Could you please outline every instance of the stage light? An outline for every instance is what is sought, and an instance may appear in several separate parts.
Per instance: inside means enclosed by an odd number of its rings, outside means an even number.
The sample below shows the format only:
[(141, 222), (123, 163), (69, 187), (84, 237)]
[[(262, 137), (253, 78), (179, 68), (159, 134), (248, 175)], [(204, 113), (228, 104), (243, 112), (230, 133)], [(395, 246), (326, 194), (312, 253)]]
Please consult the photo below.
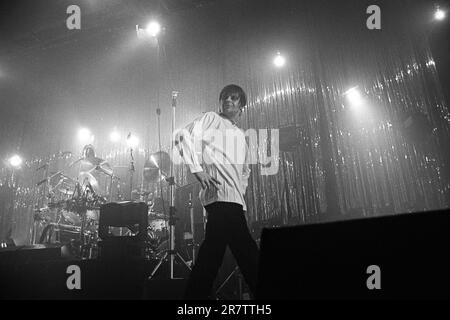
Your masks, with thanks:
[(85, 144), (89, 144), (93, 142), (94, 138), (89, 129), (85, 128), (81, 128), (78, 132), (78, 139), (80, 143)]
[(279, 68), (284, 66), (286, 62), (285, 58), (279, 53), (281, 52), (278, 52), (273, 61), (274, 65)]
[(110, 141), (115, 143), (119, 142), (121, 137), (119, 132), (116, 130), (115, 130), (110, 133)]
[(12, 167), (17, 168), (21, 166), (19, 165), (21, 165), (23, 161), (21, 157), (18, 155), (13, 155), (13, 156), (9, 158), (9, 162)]
[(437, 8), (435, 12), (434, 17), (437, 20), (441, 20), (445, 19), (446, 15), (445, 11), (444, 11), (439, 8)]
[(139, 141), (138, 137), (134, 136), (130, 134), (129, 134), (127, 138), (127, 146), (130, 148), (136, 148), (138, 146), (139, 142)]
[(357, 87), (353, 87), (344, 93), (344, 94), (347, 98), (350, 104), (357, 107), (362, 105), (363, 103), (363, 99)]
[(155, 37), (159, 34), (161, 30), (161, 26), (158, 22), (154, 21), (152, 21), (147, 25), (145, 30), (146, 30), (147, 35), (152, 36), (150, 37)]

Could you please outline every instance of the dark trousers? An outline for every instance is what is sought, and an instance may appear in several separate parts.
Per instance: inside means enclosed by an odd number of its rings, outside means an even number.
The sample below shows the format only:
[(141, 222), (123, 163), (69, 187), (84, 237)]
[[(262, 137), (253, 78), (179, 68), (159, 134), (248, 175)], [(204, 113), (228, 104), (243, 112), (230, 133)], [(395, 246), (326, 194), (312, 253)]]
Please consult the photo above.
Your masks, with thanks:
[(204, 240), (200, 247), (196, 262), (191, 272), (187, 285), (185, 296), (186, 299), (209, 299), (213, 284), (223, 260), (227, 244), (228, 245), (251, 291), (255, 296), (259, 251), (256, 243), (250, 234), (242, 206), (236, 203), (222, 202), (216, 202), (205, 207), (208, 214)]

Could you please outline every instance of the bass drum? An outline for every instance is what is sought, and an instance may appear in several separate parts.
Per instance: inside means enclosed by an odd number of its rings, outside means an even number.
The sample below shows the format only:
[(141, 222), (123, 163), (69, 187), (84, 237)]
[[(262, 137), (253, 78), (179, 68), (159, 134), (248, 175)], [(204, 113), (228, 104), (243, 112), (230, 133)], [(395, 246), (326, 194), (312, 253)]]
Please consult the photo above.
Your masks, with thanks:
[[(82, 223), (82, 219), (79, 214), (68, 210), (63, 209), (61, 212), (62, 219), (60, 220), (58, 224), (63, 226), (62, 231), (66, 231), (65, 230), (64, 226), (69, 226), (78, 227), (78, 231)], [(98, 229), (99, 214), (99, 210), (86, 210), (86, 225), (85, 229), (92, 232)]]
[(80, 226), (81, 224), (81, 219), (77, 213), (63, 209), (60, 211), (64, 221), (61, 221), (62, 223), (74, 226)]
[(55, 244), (62, 245), (62, 255), (68, 258), (95, 258), (97, 253), (98, 236), (96, 230), (93, 231), (94, 227), (88, 224), (86, 229), (84, 232), (85, 246), (82, 255), (81, 248), (81, 240), (80, 242), (81, 227), (61, 224), (49, 223), (43, 230), (39, 240), (39, 244)]
[(66, 244), (78, 241), (80, 236), (80, 227), (77, 226), (65, 225), (51, 223), (46, 226), (43, 230), (41, 235), (39, 239), (39, 244)]
[(149, 221), (149, 227), (158, 237), (163, 238), (167, 233), (167, 227), (166, 220), (162, 219), (154, 219)]

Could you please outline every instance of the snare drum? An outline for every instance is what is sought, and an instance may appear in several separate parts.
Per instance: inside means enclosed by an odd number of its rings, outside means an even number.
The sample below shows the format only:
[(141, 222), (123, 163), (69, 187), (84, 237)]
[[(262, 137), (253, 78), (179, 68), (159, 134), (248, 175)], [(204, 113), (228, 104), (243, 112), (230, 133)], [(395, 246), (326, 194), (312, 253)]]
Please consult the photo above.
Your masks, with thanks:
[(155, 219), (150, 221), (150, 226), (152, 230), (156, 232), (156, 231), (160, 231), (162, 232), (166, 227), (166, 221), (163, 219)]
[(64, 219), (63, 223), (64, 222), (68, 222), (66, 223), (70, 224), (74, 226), (78, 226), (81, 225), (81, 219), (77, 213), (64, 209), (60, 211)]
[(154, 219), (149, 221), (149, 229), (160, 239), (164, 238), (166, 235), (167, 228), (167, 224), (165, 220), (163, 219)]
[(99, 210), (87, 210), (86, 212), (86, 216), (88, 220), (93, 220), (98, 221), (99, 219)]

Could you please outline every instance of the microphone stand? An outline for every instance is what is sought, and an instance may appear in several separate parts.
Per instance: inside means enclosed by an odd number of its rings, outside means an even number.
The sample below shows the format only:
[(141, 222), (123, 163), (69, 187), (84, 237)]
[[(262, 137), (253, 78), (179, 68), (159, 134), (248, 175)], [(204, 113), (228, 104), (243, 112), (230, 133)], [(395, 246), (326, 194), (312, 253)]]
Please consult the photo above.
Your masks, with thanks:
[[(160, 120), (161, 110), (158, 105), (157, 111), (156, 109), (158, 124), (158, 146), (160, 154), (161, 154), (162, 150), (161, 143), (161, 133)], [(162, 182), (161, 176), (159, 180), (160, 197), (162, 201), (162, 202), (164, 217), (165, 222), (167, 219), (166, 209), (164, 205), (164, 200)], [(162, 174), (165, 179), (167, 180), (168, 175), (161, 169), (161, 161), (162, 159), (160, 157), (160, 163), (155, 163), (159, 170), (160, 175)], [(170, 235), (168, 236), (168, 231), (166, 227), (165, 233), (165, 237), (166, 235), (170, 240)], [(158, 96), (158, 100), (159, 102), (159, 98)]]
[(130, 149), (130, 170), (129, 168), (130, 174), (130, 201), (132, 201), (132, 197), (133, 183), (133, 177), (135, 169), (134, 164), (133, 148), (131, 146)]
[[(174, 266), (175, 258), (178, 258), (190, 272), (191, 269), (187, 263), (175, 249), (175, 226), (177, 218), (175, 216), (176, 210), (174, 205), (175, 201), (174, 196), (175, 196), (174, 191), (175, 183), (173, 174), (174, 172), (174, 165), (172, 160), (170, 163), (170, 177), (165, 179), (169, 182), (170, 192), (170, 197), (169, 220), (169, 250), (166, 251), (164, 255), (160, 260), (153, 271), (149, 277), (149, 279), (152, 279), (164, 261), (165, 262), (169, 257), (170, 265), (170, 280), (177, 279), (174, 276)], [(172, 136), (175, 131), (175, 121), (176, 99), (179, 92), (173, 91), (172, 94)], [(171, 142), (171, 150), (173, 150), (174, 144), (174, 140), (172, 137)]]
[(192, 193), (189, 193), (189, 201), (188, 205), (190, 214), (190, 225), (192, 240), (192, 265), (195, 265), (197, 245), (195, 239), (195, 234), (194, 215), (194, 209), (192, 199)]
[[(129, 168), (130, 174), (130, 184), (129, 197), (129, 201), (133, 201), (132, 195), (133, 189), (133, 179), (135, 168), (134, 163), (133, 148), (130, 143), (130, 170)], [(120, 231), (119, 232), (120, 236), (123, 236), (123, 227), (120, 227)], [(128, 135), (128, 139), (132, 138), (131, 137), (131, 131)]]

